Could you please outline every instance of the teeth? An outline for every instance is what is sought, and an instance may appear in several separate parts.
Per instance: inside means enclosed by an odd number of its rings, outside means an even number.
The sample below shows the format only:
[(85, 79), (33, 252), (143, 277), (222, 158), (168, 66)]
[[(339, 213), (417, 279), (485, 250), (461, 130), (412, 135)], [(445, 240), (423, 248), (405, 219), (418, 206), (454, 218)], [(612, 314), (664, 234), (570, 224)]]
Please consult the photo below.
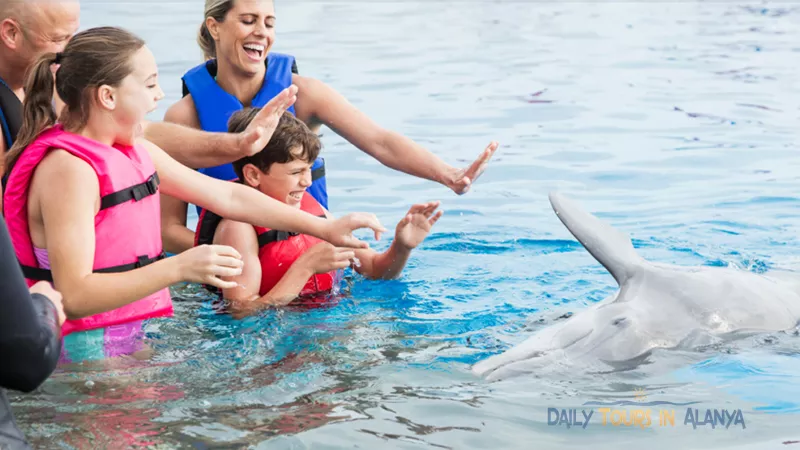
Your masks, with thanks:
[(246, 49), (257, 51), (261, 54), (264, 50), (266, 48), (262, 45), (256, 44), (245, 44), (244, 47)]

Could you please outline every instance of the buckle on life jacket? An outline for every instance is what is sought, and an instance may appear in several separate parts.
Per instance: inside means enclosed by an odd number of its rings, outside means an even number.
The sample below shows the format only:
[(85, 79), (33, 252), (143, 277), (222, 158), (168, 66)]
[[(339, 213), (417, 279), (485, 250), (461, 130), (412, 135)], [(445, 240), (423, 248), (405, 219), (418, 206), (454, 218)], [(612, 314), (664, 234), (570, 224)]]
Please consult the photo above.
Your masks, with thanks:
[(151, 195), (155, 195), (158, 191), (159, 180), (157, 174), (158, 173), (153, 173), (144, 183), (140, 185), (135, 187), (132, 191), (133, 197), (135, 201), (139, 201), (143, 198), (147, 197)]
[(157, 193), (160, 182), (158, 175), (155, 171), (145, 182), (129, 187), (102, 197), (100, 209), (102, 210), (133, 200), (137, 202), (142, 199)]

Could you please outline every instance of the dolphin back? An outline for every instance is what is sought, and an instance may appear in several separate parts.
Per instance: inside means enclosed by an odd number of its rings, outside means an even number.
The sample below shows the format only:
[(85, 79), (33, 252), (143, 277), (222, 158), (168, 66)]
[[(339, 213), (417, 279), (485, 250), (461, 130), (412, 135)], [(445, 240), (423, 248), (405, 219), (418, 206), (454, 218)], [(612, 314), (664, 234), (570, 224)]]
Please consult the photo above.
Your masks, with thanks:
[(559, 219), (571, 233), (597, 261), (607, 269), (620, 286), (634, 273), (634, 270), (645, 262), (636, 252), (629, 237), (582, 209), (575, 203), (561, 194), (555, 192), (548, 195), (552, 207)]

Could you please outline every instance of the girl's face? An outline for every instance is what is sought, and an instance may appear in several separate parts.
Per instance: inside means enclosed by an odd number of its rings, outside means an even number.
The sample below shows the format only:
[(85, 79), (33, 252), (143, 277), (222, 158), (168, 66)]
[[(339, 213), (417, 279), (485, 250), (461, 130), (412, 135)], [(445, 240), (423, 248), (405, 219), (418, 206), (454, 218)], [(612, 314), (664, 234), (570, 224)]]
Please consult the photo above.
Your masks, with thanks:
[(130, 63), (133, 70), (119, 85), (105, 92), (101, 87), (100, 101), (111, 107), (111, 113), (118, 128), (116, 141), (122, 144), (132, 145), (141, 132), (141, 125), (146, 115), (156, 109), (158, 100), (163, 98), (164, 94), (158, 83), (158, 73), (154, 56), (147, 47), (143, 46), (131, 59)]

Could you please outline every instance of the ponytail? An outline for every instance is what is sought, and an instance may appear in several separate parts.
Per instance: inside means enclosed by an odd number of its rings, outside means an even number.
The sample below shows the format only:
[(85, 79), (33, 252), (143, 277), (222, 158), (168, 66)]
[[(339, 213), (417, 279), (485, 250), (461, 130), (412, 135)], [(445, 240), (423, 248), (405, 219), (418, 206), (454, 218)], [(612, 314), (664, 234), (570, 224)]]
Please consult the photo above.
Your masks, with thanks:
[(204, 55), (205, 60), (215, 59), (217, 56), (215, 42), (206, 24), (208, 19), (211, 18), (218, 22), (224, 22), (228, 13), (234, 6), (234, 0), (205, 0), (204, 13), (204, 20), (199, 29), (197, 41)]
[(215, 42), (209, 31), (207, 26), (205, 22), (203, 22), (200, 27), (198, 34), (197, 41), (204, 55), (204, 60), (208, 60), (216, 58), (216, 53)]
[(26, 94), (23, 104), (23, 117), (22, 124), (15, 141), (9, 151), (5, 156), (5, 174), (9, 174), (14, 165), (25, 148), (30, 145), (41, 132), (55, 124), (57, 116), (53, 104), (55, 77), (50, 68), (57, 60), (57, 54), (50, 52), (40, 57), (27, 75), (24, 90)]

